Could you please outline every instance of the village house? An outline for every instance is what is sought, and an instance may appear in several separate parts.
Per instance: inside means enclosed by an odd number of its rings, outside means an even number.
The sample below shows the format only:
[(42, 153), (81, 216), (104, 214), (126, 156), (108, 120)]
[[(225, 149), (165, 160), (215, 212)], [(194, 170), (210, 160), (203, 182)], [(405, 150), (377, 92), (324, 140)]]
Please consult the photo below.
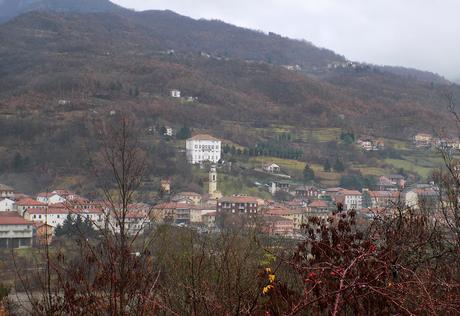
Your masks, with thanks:
[(292, 220), (281, 216), (264, 216), (264, 219), (261, 230), (263, 233), (271, 235), (284, 236), (292, 236), (294, 233), (294, 225)]
[(274, 195), (278, 192), (284, 192), (289, 193), (290, 191), (291, 183), (288, 181), (272, 181), (269, 187), (269, 192), (273, 195)]
[(300, 231), (301, 227), (301, 226), (304, 222), (304, 210), (299, 210), (289, 209), (281, 207), (274, 207), (276, 208), (267, 209), (263, 214), (263, 215), (265, 219), (268, 217), (272, 216), (279, 217), (283, 217), (288, 219), (292, 221), (293, 231), (296, 232)]
[(0, 198), (5, 198), (14, 199), (15, 195), (15, 191), (13, 188), (3, 184), (0, 184)]
[(32, 246), (34, 228), (33, 227), (33, 223), (25, 219), (15, 212), (0, 212), (0, 248), (26, 248)]
[(55, 205), (45, 208), (33, 208), (25, 210), (24, 214), (24, 218), (29, 221), (36, 223), (45, 223), (55, 228), (59, 225), (62, 226), (65, 220), (71, 211), (63, 205), (61, 204), (59, 205)]
[(396, 184), (399, 190), (403, 190), (404, 189), (406, 184), (406, 180), (404, 176), (397, 174), (392, 174), (387, 177), (390, 181)]
[(270, 164), (264, 165), (263, 169), (265, 172), (272, 173), (280, 173), (281, 169), (280, 166), (274, 163), (272, 163)]
[(191, 206), (190, 207), (190, 222), (191, 224), (195, 224), (202, 223), (202, 214), (203, 216), (202, 210), (199, 206), (193, 205)]
[(319, 189), (313, 186), (307, 186), (301, 185), (303, 186), (298, 186), (294, 189), (295, 195), (295, 196), (299, 197), (312, 199), (317, 198), (320, 194), (321, 193)]
[(421, 209), (429, 211), (435, 211), (439, 203), (439, 191), (432, 186), (428, 185), (418, 185), (413, 188), (409, 189), (404, 192), (405, 202), (406, 206), (415, 209)]
[(8, 198), (2, 198), (4, 199), (0, 200), (0, 212), (9, 212), (14, 211), (15, 200)]
[(216, 229), (217, 228), (216, 221), (217, 212), (210, 212), (202, 215), (202, 223), (211, 231)]
[(170, 89), (170, 96), (173, 98), (181, 98), (181, 91), (176, 89), (172, 89), (171, 91)]
[(55, 190), (51, 192), (42, 192), (37, 195), (37, 201), (47, 204), (56, 204), (73, 201), (79, 198), (79, 196), (72, 192), (65, 190)]
[(218, 200), (217, 205), (217, 212), (220, 213), (243, 214), (257, 214), (259, 209), (259, 204), (260, 200), (258, 198), (246, 196), (232, 196), (230, 197), (224, 197)]
[(357, 142), (358, 146), (365, 150), (366, 151), (372, 151), (373, 149), (373, 141), (370, 139), (359, 139)]
[(399, 187), (399, 182), (396, 182), (389, 179), (388, 177), (384, 176), (380, 176), (377, 181), (376, 185), (379, 191), (396, 191), (401, 189), (400, 185)]
[(402, 196), (399, 191), (370, 191), (367, 189), (363, 189), (363, 208), (388, 208), (397, 206), (401, 202)]
[(178, 202), (189, 203), (197, 205), (197, 204), (201, 203), (202, 199), (202, 197), (199, 193), (193, 192), (181, 192), (174, 195), (175, 196), (171, 199), (175, 202)]
[(221, 158), (221, 141), (218, 139), (209, 135), (204, 134), (200, 134), (192, 137), (186, 140), (186, 153), (187, 161), (192, 164), (201, 164), (205, 162), (218, 163)]
[(341, 203), (343, 206), (345, 211), (352, 210), (352, 209), (357, 210), (361, 210), (362, 206), (362, 193), (356, 190), (341, 190), (335, 197), (336, 204), (337, 203)]
[(331, 187), (333, 188), (328, 188), (323, 191), (321, 195), (324, 196), (328, 196), (332, 198), (337, 195), (337, 194), (346, 189), (339, 187)]
[(15, 204), (15, 210), (22, 216), (24, 216), (25, 211), (28, 209), (45, 209), (47, 206), (47, 204), (38, 201), (31, 198), (25, 197), (27, 198), (22, 198), (18, 200)]
[[(125, 222), (125, 230), (128, 235), (142, 235), (147, 229), (151, 227), (151, 221), (147, 213), (140, 211), (130, 211), (126, 213)], [(116, 223), (115, 226), (119, 226)]]
[(378, 139), (367, 138), (363, 139), (359, 139), (357, 142), (357, 145), (361, 148), (366, 151), (374, 151), (383, 150), (385, 146), (384, 140), (382, 139)]
[(84, 221), (85, 217), (85, 213), (92, 217), (92, 221), (100, 220), (98, 227), (107, 227), (115, 233), (120, 233), (122, 226), (122, 222), (121, 220), (124, 216), (124, 224), (123, 228), (126, 234), (133, 235), (143, 234), (145, 230), (151, 227), (151, 217), (152, 209), (150, 205), (143, 203), (138, 203), (130, 204), (125, 208), (120, 205), (113, 205), (106, 203), (102, 203), (102, 208), (95, 208), (91, 210), (83, 210), (74, 214), (80, 215)]
[(294, 198), (294, 199), (284, 203), (285, 206), (291, 209), (306, 209), (307, 205), (308, 207), (309, 200), (305, 198)]
[(204, 203), (197, 205), (193, 205), (190, 209), (190, 222), (193, 223), (198, 224), (203, 222), (203, 216), (209, 213), (217, 212), (216, 211), (216, 204)]
[(182, 203), (170, 202), (168, 203), (164, 203), (154, 206), (150, 218), (155, 222), (159, 223), (182, 224), (190, 224), (191, 218), (191, 210), (194, 206), (190, 204)]
[(54, 234), (54, 227), (50, 225), (43, 223), (34, 223), (35, 231), (34, 239), (34, 244), (41, 246), (46, 245), (50, 245), (52, 241)]
[(73, 208), (71, 212), (70, 213), (71, 218), (75, 221), (77, 217), (80, 217), (82, 221), (89, 220), (92, 224), (93, 228), (97, 230), (100, 229), (104, 229), (107, 219), (106, 213), (104, 213), (103, 209), (99, 207), (91, 207), (89, 208), (82, 208), (84, 209), (77, 208)]
[(416, 147), (431, 147), (433, 141), (433, 137), (431, 134), (425, 133), (418, 133), (413, 137), (413, 141)]
[(169, 179), (162, 179), (160, 182), (160, 192), (164, 194), (170, 194), (171, 192), (171, 180)]
[(313, 216), (322, 218), (326, 218), (331, 214), (331, 210), (328, 202), (323, 200), (318, 199), (313, 201), (307, 206), (308, 216)]
[(163, 137), (164, 136), (167, 136), (172, 137), (174, 135), (174, 131), (172, 127), (168, 126), (165, 126), (164, 133)]

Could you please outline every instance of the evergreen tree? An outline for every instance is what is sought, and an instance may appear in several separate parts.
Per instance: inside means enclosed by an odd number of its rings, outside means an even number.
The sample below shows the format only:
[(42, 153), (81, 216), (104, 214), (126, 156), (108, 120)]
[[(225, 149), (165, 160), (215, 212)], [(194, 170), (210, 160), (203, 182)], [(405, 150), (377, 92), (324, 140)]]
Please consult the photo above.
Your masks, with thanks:
[(331, 165), (328, 159), (326, 159), (323, 166), (323, 170), (326, 172), (330, 172), (331, 170)]
[(315, 179), (315, 175), (313, 170), (307, 163), (303, 171), (303, 177), (305, 181), (314, 181)]
[(334, 170), (337, 172), (343, 172), (345, 169), (345, 167), (342, 161), (337, 157), (335, 162), (334, 165)]
[(176, 135), (176, 138), (182, 140), (187, 139), (191, 137), (191, 132), (189, 128), (187, 127), (182, 127), (178, 132)]
[(55, 236), (58, 237), (62, 236), (71, 235), (73, 232), (73, 219), (72, 219), (70, 214), (68, 214), (61, 227), (59, 224), (59, 230), (57, 227), (55, 231)]

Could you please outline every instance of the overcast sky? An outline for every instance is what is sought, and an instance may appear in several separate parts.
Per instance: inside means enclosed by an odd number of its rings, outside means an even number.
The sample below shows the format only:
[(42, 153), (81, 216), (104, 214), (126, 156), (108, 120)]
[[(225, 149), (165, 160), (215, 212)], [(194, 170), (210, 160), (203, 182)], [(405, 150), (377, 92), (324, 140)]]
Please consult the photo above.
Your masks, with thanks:
[(116, 3), (126, 7), (138, 10), (153, 9), (169, 9), (181, 14), (197, 18), (218, 19), (237, 25), (265, 31), (270, 31), (294, 38), (305, 39), (321, 47), (329, 48), (351, 60), (379, 64), (406, 66), (436, 72), (450, 79), (460, 79), (460, 0), (230, 0), (111, 0)]

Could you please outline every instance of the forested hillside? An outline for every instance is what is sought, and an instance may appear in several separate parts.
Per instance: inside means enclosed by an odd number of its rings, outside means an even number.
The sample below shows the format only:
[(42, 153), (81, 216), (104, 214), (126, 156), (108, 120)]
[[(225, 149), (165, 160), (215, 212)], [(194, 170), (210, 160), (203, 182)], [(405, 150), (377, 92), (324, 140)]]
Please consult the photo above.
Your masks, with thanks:
[[(272, 137), (268, 132), (262, 135), (245, 133), (248, 127), (259, 128), (279, 124), (292, 128), (334, 128), (408, 140), (415, 132), (432, 131), (440, 127), (439, 122), (448, 122), (446, 93), (458, 93), (458, 87), (447, 83), (420, 81), (413, 77), (395, 75), (374, 67), (331, 68), (329, 63), (343, 63), (346, 59), (327, 50), (317, 48), (311, 44), (240, 28), (216, 21), (198, 21), (167, 11), (130, 12), (114, 13), (82, 13), (33, 12), (22, 15), (0, 25), (0, 78), (1, 172), (23, 176), (17, 183), (32, 181), (30, 175), (39, 170), (48, 170), (50, 184), (60, 174), (72, 175), (80, 170), (88, 140), (91, 121), (109, 116), (110, 111), (126, 111), (136, 116), (142, 129), (165, 124), (178, 128), (186, 126), (193, 130), (209, 132), (228, 141), (249, 146)], [(197, 98), (190, 102), (171, 99), (168, 92), (172, 89), (181, 89), (183, 96)], [(281, 65), (299, 65), (299, 69), (289, 70)], [(158, 140), (145, 136), (152, 145)], [(49, 179), (43, 175), (36, 183)], [(233, 122), (230, 127), (222, 122)], [(162, 171), (165, 175), (175, 170)]]

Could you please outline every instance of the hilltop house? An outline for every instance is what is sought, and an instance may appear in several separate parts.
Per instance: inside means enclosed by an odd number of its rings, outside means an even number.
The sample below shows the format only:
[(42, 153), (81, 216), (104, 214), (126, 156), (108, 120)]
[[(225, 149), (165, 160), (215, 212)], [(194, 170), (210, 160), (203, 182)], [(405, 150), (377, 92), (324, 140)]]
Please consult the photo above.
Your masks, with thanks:
[(176, 89), (172, 89), (170, 92), (170, 96), (173, 98), (181, 98), (181, 91)]
[(221, 158), (221, 142), (220, 140), (209, 135), (204, 134), (200, 134), (192, 137), (186, 140), (186, 156), (189, 163), (194, 164), (200, 164), (205, 162), (218, 163)]
[(385, 145), (383, 139), (377, 139), (377, 140), (370, 138), (367, 138), (363, 139), (359, 139), (357, 142), (358, 146), (362, 148), (363, 150), (368, 151), (376, 151), (384, 149)]
[(263, 170), (269, 173), (280, 173), (281, 169), (280, 166), (274, 163), (270, 163), (272, 164), (268, 164), (263, 167)]
[(174, 133), (174, 132), (173, 128), (169, 126), (165, 126), (164, 133), (163, 137), (164, 136), (167, 136), (172, 137)]
[(433, 141), (433, 137), (431, 134), (425, 133), (418, 133), (413, 137), (413, 141), (416, 147), (430, 147)]

